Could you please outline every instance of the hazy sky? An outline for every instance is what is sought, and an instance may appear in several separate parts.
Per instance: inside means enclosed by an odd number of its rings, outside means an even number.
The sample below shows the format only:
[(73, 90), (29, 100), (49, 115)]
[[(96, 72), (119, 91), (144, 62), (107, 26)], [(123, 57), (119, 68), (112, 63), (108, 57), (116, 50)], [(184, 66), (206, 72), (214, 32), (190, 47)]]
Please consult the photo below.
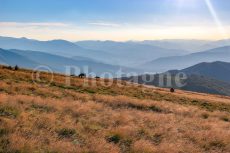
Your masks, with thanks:
[(125, 40), (170, 39), (221, 39), (230, 37), (230, 0), (0, 0), (0, 35), (4, 36), (25, 37), (44, 40), (53, 39), (82, 40), (89, 40), (93, 39), (106, 40)]

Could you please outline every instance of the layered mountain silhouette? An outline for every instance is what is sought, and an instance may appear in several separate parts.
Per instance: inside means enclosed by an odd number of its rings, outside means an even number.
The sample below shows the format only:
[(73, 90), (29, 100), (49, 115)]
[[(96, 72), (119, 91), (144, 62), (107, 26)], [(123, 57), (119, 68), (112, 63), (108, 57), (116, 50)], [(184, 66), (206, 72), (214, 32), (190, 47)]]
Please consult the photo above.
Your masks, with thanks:
[(217, 48), (225, 46), (230, 46), (230, 39), (225, 39), (223, 40), (213, 41), (206, 44), (200, 47), (199, 50), (209, 50), (215, 48)]
[(226, 62), (230, 62), (230, 46), (224, 46), (226, 47), (222, 47), (209, 50), (201, 52), (194, 53), (182, 56), (177, 56), (165, 57), (154, 60), (141, 65), (138, 67), (148, 71), (155, 72), (163, 72), (172, 69), (183, 69), (199, 63), (206, 62), (222, 61)]
[(0, 64), (8, 65), (13, 66), (20, 65), (21, 67), (30, 68), (34, 68), (39, 64), (34, 61), (30, 59), (19, 54), (14, 53), (14, 52), (1, 49), (0, 50)]
[(36, 67), (41, 65), (45, 65), (49, 67), (55, 72), (65, 73), (66, 71), (66, 66), (77, 67), (83, 72), (88, 70), (89, 71), (84, 73), (90, 73), (92, 72), (96, 74), (96, 75), (100, 75), (106, 72), (113, 74), (119, 70), (121, 69), (124, 72), (129, 72), (138, 71), (138, 70), (125, 67), (122, 67), (113, 65), (105, 64), (87, 59), (80, 59), (80, 61), (77, 57), (76, 59), (72, 58), (62, 57), (63, 56), (54, 55), (42, 52), (28, 51), (16, 50), (14, 49), (10, 50), (6, 50), (0, 49), (0, 63), (2, 64), (14, 66), (17, 65), (20, 67), (32, 69), (36, 68)]
[(7, 49), (29, 50), (34, 51), (39, 51), (47, 53), (59, 55), (59, 56), (72, 57), (76, 56), (83, 57), (91, 58), (100, 61), (108, 63), (113, 62), (113, 55), (102, 51), (92, 50), (83, 48), (71, 42), (63, 40), (62, 40), (40, 41), (31, 39), (23, 38), (22, 38), (0, 37), (0, 48)]
[[(209, 46), (206, 44), (210, 44), (214, 42), (210, 41), (202, 40), (187, 40), (179, 39), (177, 40), (173, 39), (170, 39), (166, 40), (149, 40), (141, 41), (138, 43), (145, 44), (156, 46), (163, 48), (169, 49), (182, 50), (189, 52), (198, 52), (196, 51), (211, 49), (206, 47)], [(227, 45), (222, 45), (225, 46)], [(215, 48), (217, 47), (212, 47)], [(220, 47), (219, 45), (218, 47)]]
[(196, 52), (213, 49), (213, 48), (217, 48), (225, 46), (230, 46), (230, 39), (219, 40), (217, 41), (199, 40), (195, 40), (191, 39), (192, 40), (176, 39), (168, 39), (163, 40), (149, 40), (141, 41), (138, 43), (145, 44), (156, 46), (163, 48), (171, 49), (182, 50), (190, 52)]
[(157, 58), (169, 56), (182, 55), (185, 51), (178, 49), (173, 49), (163, 48), (147, 44), (142, 44), (138, 42), (126, 42), (104, 41), (81, 41), (74, 43), (65, 40), (61, 40), (41, 41), (31, 39), (23, 38), (0, 37), (0, 48), (7, 49), (29, 50), (34, 51), (39, 51), (66, 57), (75, 57), (90, 58), (94, 60), (109, 64), (115, 65), (130, 66), (135, 66)]
[(99, 51), (103, 51), (109, 54), (113, 54), (116, 59), (123, 65), (130, 66), (135, 66), (149, 60), (156, 59), (160, 57), (172, 56), (177, 55), (181, 55), (185, 52), (183, 50), (175, 49), (167, 49), (147, 44), (142, 44), (138, 42), (125, 42), (105, 41), (81, 41), (74, 43), (84, 48), (91, 49), (95, 49)]
[[(39, 41), (37, 40), (22, 38), (0, 37), (0, 48), (7, 49), (29, 50), (34, 51), (38, 51), (53, 54), (70, 58), (86, 59), (90, 59), (93, 61), (97, 61), (111, 65), (119, 65), (128, 67), (132, 67), (149, 71), (158, 72), (162, 72), (166, 71), (170, 69), (181, 69), (203, 62), (224, 61), (229, 62), (229, 47), (220, 47), (221, 46), (230, 44), (228, 40), (215, 41), (189, 40), (171, 40), (143, 41), (139, 42), (131, 41), (125, 42), (103, 41), (81, 41), (74, 43), (64, 40)], [(202, 48), (209, 48), (212, 46), (218, 46), (218, 48), (213, 49), (202, 52), (188, 54), (190, 51), (199, 50)]]

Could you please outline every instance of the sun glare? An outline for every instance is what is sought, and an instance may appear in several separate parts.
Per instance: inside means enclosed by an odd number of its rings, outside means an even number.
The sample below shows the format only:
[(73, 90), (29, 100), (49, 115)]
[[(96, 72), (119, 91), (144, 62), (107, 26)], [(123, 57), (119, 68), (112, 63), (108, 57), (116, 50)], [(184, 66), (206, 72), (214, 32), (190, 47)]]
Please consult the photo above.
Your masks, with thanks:
[(207, 6), (211, 15), (213, 18), (214, 22), (215, 22), (218, 29), (223, 38), (227, 39), (227, 35), (223, 25), (222, 24), (222, 23), (219, 18), (217, 13), (211, 1), (212, 0), (205, 0)]

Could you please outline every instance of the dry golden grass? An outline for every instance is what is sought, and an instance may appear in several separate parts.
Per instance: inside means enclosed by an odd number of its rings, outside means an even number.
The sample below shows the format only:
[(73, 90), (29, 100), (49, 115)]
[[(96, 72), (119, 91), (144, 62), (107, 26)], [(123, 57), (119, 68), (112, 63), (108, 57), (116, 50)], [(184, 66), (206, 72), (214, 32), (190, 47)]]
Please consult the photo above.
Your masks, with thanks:
[[(0, 152), (58, 152), (101, 153), (197, 153), (201, 152), (214, 153), (225, 153), (230, 152), (230, 98), (226, 97), (179, 91), (173, 94), (164, 89), (156, 88), (146, 88), (122, 82), (125, 86), (120, 87), (114, 83), (112, 87), (96, 86), (83, 86), (83, 79), (73, 78), (71, 86), (65, 86), (65, 76), (56, 74), (54, 78), (54, 82), (47, 87), (40, 87), (32, 83), (31, 72), (26, 70), (14, 71), (0, 68)], [(44, 79), (49, 78), (48, 74), (43, 74)], [(100, 84), (99, 79), (96, 84)]]

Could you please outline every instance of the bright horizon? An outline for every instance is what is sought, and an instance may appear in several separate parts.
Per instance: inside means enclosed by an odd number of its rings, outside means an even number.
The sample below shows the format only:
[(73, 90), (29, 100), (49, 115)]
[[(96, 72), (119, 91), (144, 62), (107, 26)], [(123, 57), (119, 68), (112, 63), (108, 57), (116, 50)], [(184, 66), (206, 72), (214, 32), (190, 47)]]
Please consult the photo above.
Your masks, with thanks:
[(118, 0), (114, 1), (96, 0), (93, 2), (89, 0), (79, 1), (81, 0), (68, 0), (64, 1), (46, 0), (35, 1), (23, 0), (0, 0), (0, 36), (17, 37), (25, 37), (30, 39), (45, 40), (62, 39), (71, 41), (90, 40), (102, 40), (125, 41), (134, 40), (138, 41), (147, 40), (178, 39), (214, 40), (226, 39), (230, 38), (230, 22), (229, 18), (230, 4), (229, 0), (224, 0), (220, 1), (216, 0), (157, 0), (153, 1), (145, 0)]
[(126, 40), (120, 40), (104, 39), (87, 39), (71, 40), (59, 38), (43, 39), (36, 38), (24, 37), (10, 36), (4, 35), (0, 35), (0, 37), (10, 38), (23, 39), (23, 38), (26, 39), (40, 41), (47, 41), (62, 40), (72, 42), (89, 41), (106, 41), (123, 42), (133, 42), (131, 41), (135, 42), (150, 41), (168, 41), (172, 40), (173, 41), (178, 41), (176, 40), (181, 41), (179, 40), (184, 41), (188, 41), (192, 40), (199, 41), (214, 41), (229, 40), (230, 38), (224, 39), (166, 39), (168, 38), (164, 39), (151, 39), (135, 40), (128, 39)]

